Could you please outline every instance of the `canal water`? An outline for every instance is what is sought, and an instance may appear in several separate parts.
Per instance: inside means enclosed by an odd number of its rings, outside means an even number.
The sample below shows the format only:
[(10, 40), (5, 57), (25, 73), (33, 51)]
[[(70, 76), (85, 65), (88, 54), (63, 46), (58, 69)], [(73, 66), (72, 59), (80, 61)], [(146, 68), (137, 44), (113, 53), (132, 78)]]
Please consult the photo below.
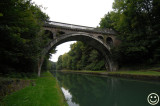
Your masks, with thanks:
[[(155, 93), (159, 95), (160, 97), (160, 82), (143, 81), (135, 80), (124, 79), (112, 77), (104, 77), (88, 75), (76, 74), (71, 74), (57, 73), (56, 76), (59, 83), (69, 106), (152, 106), (147, 100), (148, 95), (151, 93)], [(156, 98), (154, 99), (155, 96), (153, 96), (152, 101), (156, 102), (155, 101)], [(155, 105), (156, 106), (160, 106), (160, 102)], [(158, 96), (156, 101), (157, 102), (158, 100)]]

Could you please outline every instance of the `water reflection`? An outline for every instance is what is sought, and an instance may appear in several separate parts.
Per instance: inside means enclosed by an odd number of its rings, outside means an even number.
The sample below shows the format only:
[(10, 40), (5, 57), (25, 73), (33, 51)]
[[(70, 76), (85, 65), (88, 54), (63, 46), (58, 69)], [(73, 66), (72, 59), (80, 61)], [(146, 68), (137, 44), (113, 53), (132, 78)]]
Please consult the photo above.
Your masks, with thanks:
[(101, 77), (85, 75), (71, 74), (67, 74), (57, 73), (57, 79), (59, 80), (60, 84), (63, 88), (64, 89), (68, 91), (70, 95), (70, 101), (73, 101), (71, 102), (76, 104), (72, 106), (76, 106), (78, 104), (81, 106), (150, 106), (147, 101), (147, 97), (150, 93), (154, 92), (160, 95), (160, 83), (156, 83), (144, 82), (128, 80), (124, 80), (116, 78)]
[(69, 91), (62, 87), (61, 88), (66, 100), (68, 101), (66, 102), (70, 105), (68, 106), (79, 106), (79, 105), (73, 102), (72, 101), (72, 96)]

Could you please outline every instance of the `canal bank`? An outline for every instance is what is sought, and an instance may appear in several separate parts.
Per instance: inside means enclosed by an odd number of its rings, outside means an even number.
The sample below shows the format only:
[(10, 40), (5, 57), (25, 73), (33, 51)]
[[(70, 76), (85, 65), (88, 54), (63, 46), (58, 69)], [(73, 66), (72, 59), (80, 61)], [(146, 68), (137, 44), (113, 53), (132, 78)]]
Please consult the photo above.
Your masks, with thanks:
[(150, 70), (144, 71), (120, 71), (114, 72), (98, 71), (85, 71), (87, 70), (83, 71), (79, 71), (67, 70), (62, 70), (58, 72), (68, 73), (72, 73), (83, 74), (85, 74), (97, 75), (106, 76), (120, 77), (125, 78), (135, 79), (146, 80), (151, 80), (160, 81), (160, 72), (156, 71), (148, 71)]
[(35, 80), (35, 84), (33, 85), (31, 84), (23, 89), (22, 89), (11, 94), (5, 97), (4, 98), (0, 103), (1, 106), (13, 106), (11, 105), (18, 106), (54, 106), (52, 105), (59, 106), (67, 106), (67, 104), (65, 100), (64, 96), (60, 88), (56, 79), (57, 78), (54, 78), (52, 74), (48, 72), (44, 73), (43, 73), (42, 77), (36, 78)]

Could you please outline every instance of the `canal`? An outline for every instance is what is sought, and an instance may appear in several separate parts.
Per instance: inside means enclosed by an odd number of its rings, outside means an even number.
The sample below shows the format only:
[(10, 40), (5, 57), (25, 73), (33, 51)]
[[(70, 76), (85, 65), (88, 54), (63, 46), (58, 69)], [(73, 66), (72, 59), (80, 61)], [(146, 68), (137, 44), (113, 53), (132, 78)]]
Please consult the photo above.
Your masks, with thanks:
[[(67, 74), (61, 73), (57, 73), (56, 76), (62, 90), (69, 106), (152, 106), (148, 103), (147, 98), (150, 93), (155, 93), (159, 95), (160, 95), (160, 82), (149, 81), (145, 81), (133, 80), (119, 78), (111, 77), (104, 77), (88, 75), (76, 74), (70, 74), (72, 73)], [(160, 106), (159, 102), (156, 106)], [(158, 101), (159, 97), (157, 100)]]

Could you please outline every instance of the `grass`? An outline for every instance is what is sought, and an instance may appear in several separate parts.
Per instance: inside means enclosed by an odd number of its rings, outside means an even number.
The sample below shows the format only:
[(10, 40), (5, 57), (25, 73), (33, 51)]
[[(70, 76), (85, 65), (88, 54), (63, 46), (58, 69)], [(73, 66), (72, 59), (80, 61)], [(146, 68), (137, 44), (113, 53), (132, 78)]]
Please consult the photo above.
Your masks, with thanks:
[(36, 85), (34, 86), (31, 85), (25, 88), (13, 93), (12, 94), (7, 96), (2, 100), (0, 105), (5, 106), (65, 106), (67, 105), (64, 99), (64, 97), (61, 91), (57, 81), (56, 80), (52, 75), (51, 73), (47, 72), (43, 74), (43, 77), (40, 77), (36, 79)]
[(91, 73), (95, 74), (99, 74), (110, 75), (123, 75), (138, 76), (146, 76), (151, 77), (149, 76), (154, 77), (158, 77), (156, 76), (160, 77), (160, 72), (156, 71), (158, 70), (154, 71), (146, 70), (141, 70), (129, 71), (125, 70), (127, 71), (118, 71), (114, 72), (104, 71), (94, 71), (84, 70), (80, 71), (68, 70), (64, 70), (61, 72), (75, 72), (84, 73), (88, 73), (93, 74)]
[(107, 73), (111, 74), (123, 74), (136, 75), (140, 75), (153, 76), (160, 76), (160, 72), (154, 71), (146, 71), (140, 70), (138, 71), (124, 71), (110, 72)]
[(160, 76), (160, 72), (156, 71), (143, 70), (129, 71), (121, 71), (111, 72), (103, 70), (101, 71), (95, 71), (85, 70), (79, 71), (75, 70), (77, 71), (73, 70), (64, 70), (61, 72), (74, 72), (87, 73), (98, 73), (111, 74), (125, 74), (129, 75), (127, 74), (132, 75), (141, 75), (154, 76)]

